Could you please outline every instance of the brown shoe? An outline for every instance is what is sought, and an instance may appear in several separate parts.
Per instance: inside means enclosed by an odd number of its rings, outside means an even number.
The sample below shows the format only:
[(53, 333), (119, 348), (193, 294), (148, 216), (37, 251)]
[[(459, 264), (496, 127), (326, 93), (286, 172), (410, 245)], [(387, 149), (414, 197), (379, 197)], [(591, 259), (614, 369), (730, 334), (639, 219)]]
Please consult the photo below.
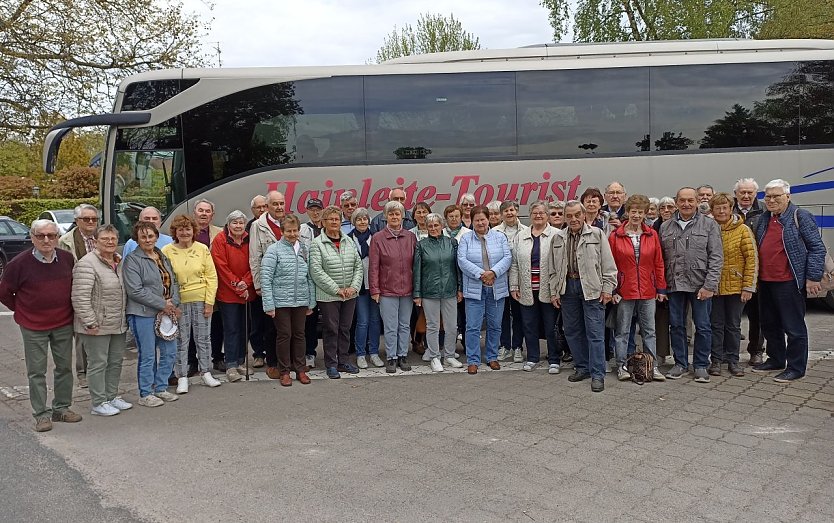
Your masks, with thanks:
[(743, 368), (739, 364), (731, 361), (728, 365), (728, 369), (731, 375), (735, 377), (743, 377), (745, 374)]
[(47, 417), (36, 418), (36, 422), (34, 428), (35, 432), (44, 432), (51, 431), (53, 427), (51, 419)]
[(68, 409), (63, 411), (53, 411), (51, 418), (53, 422), (61, 422), (74, 423), (82, 421), (82, 416)]
[(489, 368), (493, 370), (500, 370), (501, 367), (498, 361), (494, 360), (489, 362), (488, 363)]
[(311, 383), (311, 379), (310, 378), (305, 371), (301, 371), (296, 373), (297, 378), (300, 383), (305, 385)]
[(425, 353), (425, 347), (423, 342), (421, 341), (413, 341), (412, 344), (413, 351), (419, 355), (421, 355)]
[(285, 373), (280, 374), (279, 381), (280, 379), (280, 385), (286, 387), (288, 387), (292, 385), (292, 379), (289, 372), (285, 372)]
[(757, 354), (752, 354), (750, 355), (749, 366), (753, 366), (758, 365), (763, 363), (763, 357), (762, 353), (755, 353)]
[(276, 367), (267, 367), (267, 369), (266, 373), (270, 380), (271, 379), (276, 380), (280, 378), (280, 374), (278, 368)]
[(478, 365), (476, 365), (472, 364), (467, 367), (467, 372), (472, 375), (477, 374), (478, 370)]

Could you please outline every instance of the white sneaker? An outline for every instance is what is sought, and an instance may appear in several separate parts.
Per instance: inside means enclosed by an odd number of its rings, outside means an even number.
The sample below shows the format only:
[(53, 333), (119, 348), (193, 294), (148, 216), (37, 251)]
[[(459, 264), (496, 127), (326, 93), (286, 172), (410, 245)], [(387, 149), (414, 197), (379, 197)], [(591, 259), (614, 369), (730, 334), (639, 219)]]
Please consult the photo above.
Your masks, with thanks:
[(306, 358), (306, 365), (311, 369), (315, 368), (315, 356), (311, 355), (307, 355)]
[(357, 359), (357, 367), (361, 369), (367, 369), (368, 365), (367, 360), (365, 356), (358, 356)]
[(221, 382), (215, 378), (213, 376), (210, 372), (205, 372), (202, 376), (202, 380), (205, 385), (211, 387), (217, 387), (221, 385)]
[(158, 407), (163, 405), (164, 401), (158, 397), (152, 394), (140, 398), (138, 402), (139, 405), (149, 407)]
[(453, 368), (462, 368), (463, 364), (456, 358), (445, 358), (445, 363)]
[(498, 357), (498, 361), (501, 362), (505, 361), (510, 358), (511, 358), (512, 354), (512, 350), (502, 346), (502, 347), (499, 348)]
[(167, 391), (163, 391), (157, 392), (154, 395), (165, 402), (171, 402), (176, 401), (180, 398), (175, 394), (171, 393)]
[(626, 381), (630, 379), (631, 379), (631, 375), (627, 369), (623, 366), (621, 366), (617, 369), (618, 379), (620, 381)]
[(517, 363), (521, 363), (523, 360), (523, 356), (522, 349), (517, 347), (514, 351), (513, 358), (513, 362)]
[(560, 365), (558, 364), (550, 364), (548, 369), (548, 373), (553, 375), (561, 373), (560, 372)]
[(178, 379), (176, 391), (177, 394), (187, 394), (189, 390), (189, 379), (186, 377), (180, 377)]
[(432, 358), (431, 361), (431, 368), (433, 372), (443, 372), (443, 367), (439, 358)]
[(536, 362), (527, 361), (529, 362), (525, 362), (522, 368), (523, 371), (529, 372), (533, 371), (536, 368), (537, 364)]
[(111, 406), (116, 408), (121, 411), (131, 409), (134, 405), (124, 400), (123, 400), (121, 396), (117, 396), (109, 402)]
[(666, 377), (659, 371), (657, 367), (656, 366), (653, 370), (652, 380), (657, 381), (666, 381)]
[(104, 402), (100, 404), (92, 407), (91, 412), (92, 415), (105, 416), (111, 416), (119, 414), (120, 410), (111, 405), (109, 402)]
[(433, 359), (430, 354), (427, 351), (423, 353), (421, 357), (422, 361), (429, 362)]
[(373, 354), (369, 357), (371, 358), (371, 362), (374, 367), (376, 367), (380, 368), (385, 366), (385, 364), (382, 359), (377, 355), (379, 354)]

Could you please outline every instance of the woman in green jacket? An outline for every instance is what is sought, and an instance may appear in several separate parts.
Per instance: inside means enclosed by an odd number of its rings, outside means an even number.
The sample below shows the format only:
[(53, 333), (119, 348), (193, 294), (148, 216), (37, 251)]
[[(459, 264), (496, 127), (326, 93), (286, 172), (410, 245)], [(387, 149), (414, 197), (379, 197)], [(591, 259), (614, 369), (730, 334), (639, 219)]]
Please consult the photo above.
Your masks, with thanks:
[(439, 214), (431, 213), (426, 218), (428, 237), (418, 242), (413, 261), (414, 295), (415, 305), (423, 307), (426, 319), (427, 354), (431, 357), (431, 367), (434, 372), (443, 372), (439, 342), (439, 333), (441, 320), (444, 326), (444, 362), (455, 369), (463, 366), (461, 362), (455, 358), (455, 334), (457, 330), (457, 305), (462, 299), (459, 272), (457, 265), (457, 241), (444, 235), (442, 219)]

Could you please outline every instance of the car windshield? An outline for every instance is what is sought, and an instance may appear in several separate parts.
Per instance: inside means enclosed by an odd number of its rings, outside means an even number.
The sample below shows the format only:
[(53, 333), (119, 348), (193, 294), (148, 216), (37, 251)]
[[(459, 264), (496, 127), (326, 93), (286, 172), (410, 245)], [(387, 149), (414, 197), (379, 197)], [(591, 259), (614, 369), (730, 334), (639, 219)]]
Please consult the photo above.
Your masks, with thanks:
[(70, 223), (74, 221), (73, 214), (73, 210), (57, 210), (52, 212), (55, 216), (58, 223)]

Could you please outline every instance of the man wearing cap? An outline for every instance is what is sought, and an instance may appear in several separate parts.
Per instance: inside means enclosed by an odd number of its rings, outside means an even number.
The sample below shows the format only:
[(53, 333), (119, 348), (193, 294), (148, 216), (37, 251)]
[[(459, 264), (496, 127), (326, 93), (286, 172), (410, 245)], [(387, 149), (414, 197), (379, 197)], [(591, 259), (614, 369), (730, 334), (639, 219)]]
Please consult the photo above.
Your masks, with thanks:
[[(322, 218), (323, 202), (317, 198), (310, 198), (306, 203), (306, 211), (310, 221), (301, 225), (299, 237), (302, 242), (307, 248), (308, 253), (313, 240), (320, 235), (323, 229)], [(306, 365), (311, 368), (315, 367), (316, 348), (318, 343), (317, 326), (319, 315), (319, 310), (318, 305), (314, 308), (312, 313), (306, 316), (305, 330), (306, 350)], [(355, 205), (356, 201), (355, 197), (352, 197), (352, 193), (342, 193), (351, 195), (354, 206), (350, 207), (350, 215), (356, 209)], [(342, 207), (344, 213), (344, 204)]]

